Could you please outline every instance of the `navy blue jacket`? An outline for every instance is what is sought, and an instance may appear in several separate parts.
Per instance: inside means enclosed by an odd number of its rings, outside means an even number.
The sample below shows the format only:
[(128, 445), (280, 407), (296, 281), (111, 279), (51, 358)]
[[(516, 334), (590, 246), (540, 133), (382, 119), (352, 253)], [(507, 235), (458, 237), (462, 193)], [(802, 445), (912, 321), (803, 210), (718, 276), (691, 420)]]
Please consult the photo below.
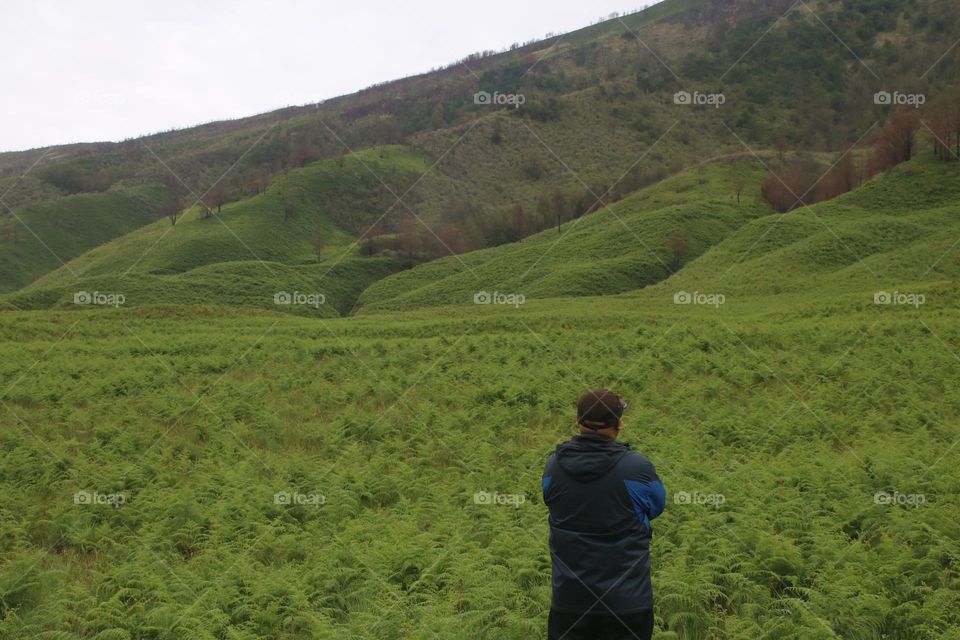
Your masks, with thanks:
[(546, 462), (542, 483), (544, 501), (549, 510), (550, 540), (553, 589), (552, 608), (559, 611), (633, 613), (653, 609), (653, 596), (649, 550), (652, 533), (650, 521), (660, 515), (665, 506), (666, 492), (651, 462), (628, 445), (594, 434), (583, 434), (557, 446)]

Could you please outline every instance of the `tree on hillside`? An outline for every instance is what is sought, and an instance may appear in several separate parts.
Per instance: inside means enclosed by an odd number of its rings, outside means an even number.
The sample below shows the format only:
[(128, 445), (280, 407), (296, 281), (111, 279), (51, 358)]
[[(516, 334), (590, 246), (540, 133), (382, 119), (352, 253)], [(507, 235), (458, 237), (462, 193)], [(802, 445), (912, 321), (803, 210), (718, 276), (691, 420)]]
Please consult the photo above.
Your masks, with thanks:
[(164, 186), (164, 195), (160, 205), (161, 213), (170, 220), (171, 226), (175, 226), (179, 217), (186, 205), (186, 199), (188, 192), (187, 188), (174, 176), (167, 173), (162, 179)]
[(916, 109), (908, 108), (895, 111), (889, 118), (874, 140), (874, 149), (868, 164), (868, 174), (873, 175), (885, 171), (903, 162), (909, 161), (913, 157), (916, 141), (916, 136), (921, 124), (920, 118)]
[(442, 254), (448, 253), (455, 254), (464, 253), (467, 249), (467, 245), (460, 231), (454, 225), (446, 224), (441, 227), (438, 234), (439, 239), (437, 243), (439, 246), (437, 253)]
[(553, 210), (553, 214), (556, 219), (558, 233), (561, 233), (561, 225), (563, 220), (566, 216), (566, 209), (567, 207), (566, 198), (562, 191), (555, 189), (551, 195), (551, 205)]
[(932, 107), (931, 112), (921, 123), (931, 131), (933, 138), (934, 152), (937, 157), (945, 161), (960, 160), (960, 94), (955, 93), (944, 97), (939, 103)]
[(789, 144), (787, 140), (784, 136), (779, 136), (776, 140), (774, 144), (774, 149), (777, 153), (778, 159), (782, 164), (785, 160), (785, 155), (789, 148)]
[(856, 187), (857, 180), (855, 164), (851, 153), (845, 153), (835, 164), (828, 174), (821, 179), (817, 185), (815, 201), (819, 202), (829, 200), (850, 191)]
[(222, 205), (229, 201), (229, 191), (226, 185), (221, 181), (216, 184), (210, 189), (205, 198), (205, 200), (211, 209), (216, 209), (218, 215), (222, 209)]
[(733, 185), (736, 192), (736, 196), (738, 205), (742, 204), (741, 203), (741, 196), (747, 184), (747, 180), (746, 176), (741, 173), (735, 175), (733, 181)]
[(19, 242), (18, 227), (17, 221), (10, 216), (11, 219), (3, 224), (2, 231), (2, 236), (4, 240), (12, 244), (16, 244)]
[(520, 239), (527, 236), (529, 232), (526, 216), (522, 205), (516, 204), (511, 211), (511, 225), (519, 240)]
[(258, 194), (265, 192), (270, 182), (270, 178), (268, 172), (262, 168), (253, 168), (246, 175), (245, 184), (249, 193)]
[(288, 160), (288, 166), (295, 167), (302, 167), (311, 162), (317, 159), (321, 156), (321, 152), (319, 148), (312, 144), (304, 142), (298, 142), (291, 145)]
[(811, 203), (808, 193), (813, 182), (804, 168), (796, 164), (790, 164), (778, 171), (771, 170), (762, 184), (761, 190), (763, 196), (773, 207), (777, 212), (786, 213), (800, 206), (805, 206)]
[(281, 188), (278, 193), (280, 200), (281, 206), (284, 216), (284, 221), (287, 221), (294, 217), (296, 210), (295, 204), (292, 197), (287, 192), (285, 189)]

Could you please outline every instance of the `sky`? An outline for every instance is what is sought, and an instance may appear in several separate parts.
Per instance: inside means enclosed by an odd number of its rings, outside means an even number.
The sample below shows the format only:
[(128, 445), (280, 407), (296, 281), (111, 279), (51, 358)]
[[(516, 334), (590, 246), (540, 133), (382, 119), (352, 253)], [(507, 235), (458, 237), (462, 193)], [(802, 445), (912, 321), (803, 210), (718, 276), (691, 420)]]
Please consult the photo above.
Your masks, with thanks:
[(307, 104), (360, 90), (367, 86), (440, 67), (480, 50), (493, 49), (583, 27), (613, 12), (630, 12), (660, 0), (487, 0), (483, 2), (455, 2), (448, 0), (405, 0), (334, 1), (278, 0), (269, 3), (235, 0), (141, 2), (137, 0), (82, 2), (74, 0), (40, 0), (7, 4), (3, 12), (4, 34), (0, 41), (0, 62), (5, 90), (0, 105), (0, 152), (76, 142), (113, 141), (224, 119), (243, 117), (292, 105)]

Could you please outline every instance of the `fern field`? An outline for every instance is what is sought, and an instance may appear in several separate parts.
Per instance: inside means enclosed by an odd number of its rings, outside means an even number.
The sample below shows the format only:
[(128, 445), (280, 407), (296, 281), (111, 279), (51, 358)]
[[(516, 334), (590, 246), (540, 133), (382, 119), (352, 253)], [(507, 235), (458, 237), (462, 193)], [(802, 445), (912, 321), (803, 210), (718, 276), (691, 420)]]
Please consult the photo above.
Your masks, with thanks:
[(907, 639), (960, 638), (960, 609), (957, 415), (960, 341), (954, 288), (941, 288), (923, 309), (875, 306), (858, 294), (827, 305), (808, 298), (791, 307), (764, 297), (713, 307), (678, 306), (662, 296), (604, 298), (602, 306), (535, 300), (520, 308), (492, 306), (341, 320), (314, 320), (265, 312), (177, 307), (75, 312), (6, 313), (0, 316), (3, 456), (0, 460), (0, 637), (53, 639), (456, 638), (524, 639), (544, 636), (550, 593), (546, 516), (539, 489), (543, 461), (557, 443), (573, 434), (573, 401), (585, 387), (608, 383), (630, 400), (624, 439), (655, 461), (668, 489), (668, 508), (656, 523), (653, 552), (658, 638)]

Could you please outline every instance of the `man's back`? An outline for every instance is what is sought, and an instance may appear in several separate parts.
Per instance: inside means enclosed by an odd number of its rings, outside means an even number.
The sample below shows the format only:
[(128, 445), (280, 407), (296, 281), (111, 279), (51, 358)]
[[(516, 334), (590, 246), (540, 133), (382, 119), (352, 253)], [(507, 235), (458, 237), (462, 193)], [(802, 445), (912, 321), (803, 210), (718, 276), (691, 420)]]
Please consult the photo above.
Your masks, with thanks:
[(652, 532), (650, 522), (664, 509), (666, 493), (652, 463), (642, 455), (604, 435), (585, 433), (560, 445), (547, 461), (542, 482), (544, 500), (549, 509), (550, 546), (553, 563), (553, 594), (551, 618), (568, 615), (583, 626), (587, 620), (605, 616), (620, 619), (636, 615), (647, 615), (652, 622), (653, 594), (650, 578), (649, 550)]

